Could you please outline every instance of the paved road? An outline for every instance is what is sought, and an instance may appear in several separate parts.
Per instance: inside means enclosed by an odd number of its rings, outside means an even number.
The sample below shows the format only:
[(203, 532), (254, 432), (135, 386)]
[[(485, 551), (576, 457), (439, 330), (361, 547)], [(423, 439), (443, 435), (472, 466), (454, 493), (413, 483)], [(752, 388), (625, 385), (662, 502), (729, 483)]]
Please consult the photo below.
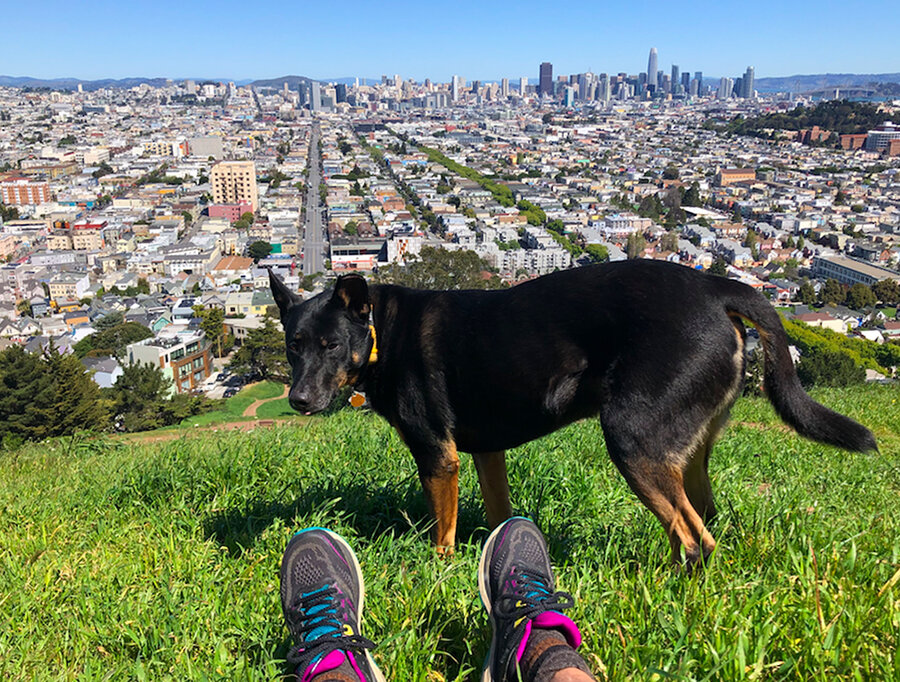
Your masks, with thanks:
[(306, 222), (304, 234), (303, 253), (303, 275), (310, 275), (320, 272), (324, 272), (325, 248), (322, 220), (322, 209), (320, 205), (319, 186), (321, 179), (321, 164), (318, 146), (320, 137), (318, 123), (315, 123), (312, 128), (308, 158), (309, 169), (308, 180), (308, 194), (306, 200)]

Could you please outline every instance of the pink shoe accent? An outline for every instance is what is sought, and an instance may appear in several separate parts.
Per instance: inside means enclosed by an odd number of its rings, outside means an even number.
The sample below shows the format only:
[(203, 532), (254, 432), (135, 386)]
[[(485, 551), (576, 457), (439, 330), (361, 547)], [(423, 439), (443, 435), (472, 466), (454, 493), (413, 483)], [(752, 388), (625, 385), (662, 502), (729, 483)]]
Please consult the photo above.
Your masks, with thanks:
[(546, 629), (557, 629), (562, 633), (571, 647), (575, 650), (581, 645), (582, 639), (579, 628), (572, 620), (560, 612), (554, 611), (547, 611), (538, 615), (533, 621), (535, 627)]
[(525, 627), (525, 632), (522, 641), (521, 641), (516, 653), (516, 662), (520, 663), (525, 651), (529, 638), (532, 628), (532, 620), (527, 620)]
[(366, 682), (366, 679), (355, 660), (353, 653), (348, 652), (347, 655), (351, 665), (354, 670), (359, 678), (360, 682)]
[[(334, 650), (321, 659), (316, 663), (308, 667), (301, 678), (301, 682), (310, 682), (313, 678), (321, 673), (333, 670), (341, 666), (345, 660), (345, 655), (343, 651), (339, 650)], [(365, 680), (362, 676), (360, 679)]]

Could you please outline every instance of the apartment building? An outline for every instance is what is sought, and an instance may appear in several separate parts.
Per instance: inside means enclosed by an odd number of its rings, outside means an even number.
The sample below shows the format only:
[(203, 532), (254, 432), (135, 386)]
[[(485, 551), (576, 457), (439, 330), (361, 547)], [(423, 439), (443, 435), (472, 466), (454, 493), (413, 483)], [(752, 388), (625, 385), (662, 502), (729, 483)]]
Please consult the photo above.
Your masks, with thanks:
[(147, 364), (159, 368), (166, 377), (173, 381), (174, 390), (179, 393), (189, 392), (200, 385), (210, 374), (212, 370), (210, 347), (202, 331), (189, 331), (147, 339), (126, 346), (126, 354), (129, 364)]
[(21, 177), (10, 177), (0, 180), (0, 202), (9, 205), (25, 205), (40, 204), (52, 201), (48, 182)]
[(214, 165), (210, 173), (210, 181), (213, 191), (213, 200), (215, 204), (230, 204), (234, 205), (244, 202), (250, 203), (253, 212), (258, 208), (258, 200), (255, 165), (254, 161), (223, 161)]

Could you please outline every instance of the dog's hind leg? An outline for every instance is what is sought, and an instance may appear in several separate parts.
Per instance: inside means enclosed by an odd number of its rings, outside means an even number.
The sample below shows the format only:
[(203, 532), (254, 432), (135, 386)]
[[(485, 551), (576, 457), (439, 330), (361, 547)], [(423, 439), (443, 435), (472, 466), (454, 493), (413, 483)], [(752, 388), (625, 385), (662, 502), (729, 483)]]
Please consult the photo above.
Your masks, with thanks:
[(448, 555), (453, 553), (456, 533), (458, 509), (458, 475), (460, 464), (455, 444), (452, 440), (441, 444), (437, 452), (433, 451), (423, 452), (418, 449), (413, 450), (429, 511), (435, 521), (432, 531), (432, 536), (439, 555)]
[(618, 458), (614, 460), (630, 486), (640, 499), (656, 516), (662, 524), (669, 539), (674, 563), (685, 562), (689, 568), (708, 558), (715, 546), (715, 541), (707, 530), (701, 517), (695, 509), (686, 491), (683, 468), (671, 460), (633, 454), (623, 460)]
[(690, 455), (683, 473), (685, 491), (693, 507), (703, 520), (708, 523), (715, 517), (717, 512), (713, 498), (708, 472), (708, 464), (711, 450), (717, 438), (719, 429), (715, 428), (696, 448)]
[(512, 516), (512, 512), (509, 495), (508, 479), (505, 456), (505, 451), (481, 453), (473, 455), (485, 508), (488, 525), (493, 529)]

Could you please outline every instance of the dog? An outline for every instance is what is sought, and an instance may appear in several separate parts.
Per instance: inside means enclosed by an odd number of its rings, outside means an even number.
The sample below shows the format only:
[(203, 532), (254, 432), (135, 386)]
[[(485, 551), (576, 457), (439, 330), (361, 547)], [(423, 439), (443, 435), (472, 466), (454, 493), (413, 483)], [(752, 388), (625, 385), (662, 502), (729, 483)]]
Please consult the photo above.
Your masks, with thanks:
[(869, 429), (813, 401), (802, 389), (789, 354), (787, 337), (777, 313), (763, 296), (741, 283), (662, 261), (632, 260), (555, 272), (501, 291), (425, 291), (390, 285), (371, 285), (359, 274), (340, 276), (332, 290), (303, 301), (270, 271), (271, 288), (281, 316), (292, 375), (289, 402), (295, 410), (309, 415), (324, 410), (344, 385), (363, 389), (372, 408), (395, 428), (412, 453), (434, 523), (431, 534), (440, 554), (452, 552), (457, 524), (459, 451), (473, 454), (489, 526), (496, 527), (511, 515), (505, 452), (580, 419), (599, 416), (610, 457), (640, 500), (655, 514), (667, 533), (674, 561), (692, 566), (707, 559), (716, 544), (706, 525), (716, 512), (707, 470), (710, 452), (743, 385), (747, 321), (757, 328), (765, 356), (764, 387), (778, 414), (804, 437), (857, 452), (878, 449)]

